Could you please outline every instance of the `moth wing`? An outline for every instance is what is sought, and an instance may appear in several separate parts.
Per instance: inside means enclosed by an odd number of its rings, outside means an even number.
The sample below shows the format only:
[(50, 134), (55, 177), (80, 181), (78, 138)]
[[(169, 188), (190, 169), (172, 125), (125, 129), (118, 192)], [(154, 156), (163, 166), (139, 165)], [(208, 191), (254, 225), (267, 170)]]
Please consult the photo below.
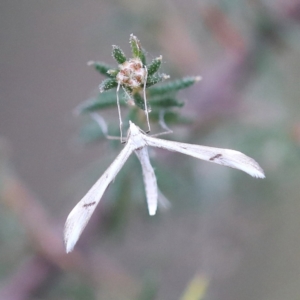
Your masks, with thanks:
[(86, 226), (97, 205), (101, 199), (103, 194), (108, 186), (118, 173), (132, 152), (132, 147), (129, 141), (124, 148), (113, 162), (99, 179), (92, 187), (88, 192), (78, 203), (73, 209), (68, 216), (65, 224), (64, 233), (64, 239), (67, 253), (72, 251), (80, 236), (82, 232)]
[(238, 151), (228, 149), (216, 148), (184, 143), (176, 142), (160, 139), (155, 138), (144, 135), (144, 139), (149, 146), (161, 148), (171, 151), (175, 151), (201, 159), (206, 161), (241, 170), (256, 178), (265, 178), (264, 172), (257, 162), (253, 159)]
[(157, 208), (158, 190), (156, 177), (152, 166), (151, 165), (150, 161), (147, 147), (143, 147), (143, 148), (135, 150), (135, 152), (141, 164), (142, 169), (146, 195), (149, 214), (150, 215), (155, 215)]

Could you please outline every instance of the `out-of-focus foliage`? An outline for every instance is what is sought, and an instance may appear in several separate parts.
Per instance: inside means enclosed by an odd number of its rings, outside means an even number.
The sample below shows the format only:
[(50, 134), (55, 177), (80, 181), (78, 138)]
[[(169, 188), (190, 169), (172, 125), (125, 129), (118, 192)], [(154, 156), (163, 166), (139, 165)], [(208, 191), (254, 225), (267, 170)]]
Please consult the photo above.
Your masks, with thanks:
[[(0, 118), (1, 133), (9, 142), (12, 155), (0, 155), (0, 280), (0, 299), (10, 300), (19, 299), (110, 299), (114, 300), (189, 299), (198, 293), (204, 285), (195, 274), (209, 280), (202, 299), (269, 299), (299, 299), (300, 206), (299, 191), (300, 165), (299, 161), (300, 133), (299, 111), (300, 43), (300, 0), (252, 1), (138, 1), (77, 1), (21, 2), (13, 0), (1, 5), (0, 99), (1, 103)], [(77, 116), (69, 123), (71, 110), (84, 99), (92, 99), (77, 108), (81, 111), (105, 107), (101, 114), (109, 124), (109, 135), (120, 135), (115, 90), (106, 91), (100, 95), (92, 92), (104, 79), (103, 75), (112, 70), (106, 79), (113, 80), (117, 66), (110, 54), (112, 45), (117, 42), (126, 54), (133, 51), (143, 62), (146, 56), (150, 73), (158, 70), (171, 76), (164, 84), (186, 76), (202, 75), (203, 81), (176, 94), (156, 96), (159, 84), (147, 88), (148, 100), (152, 110), (150, 117), (153, 134), (162, 131), (158, 125), (160, 106), (155, 103), (164, 103), (165, 121), (174, 133), (167, 137), (172, 140), (239, 150), (256, 159), (266, 172), (266, 180), (259, 181), (233, 170), (207, 164), (179, 154), (151, 150), (151, 157), (160, 189), (172, 204), (168, 210), (161, 209), (155, 217), (147, 216), (141, 169), (135, 157), (131, 157), (107, 191), (92, 221), (86, 229), (74, 253), (65, 255), (62, 240), (62, 227), (67, 214), (115, 158), (123, 146), (117, 141), (107, 141), (96, 124), (86, 115)], [(134, 98), (139, 108), (129, 109), (122, 92), (119, 97), (125, 125), (136, 114), (138, 124), (145, 124), (143, 101)], [(128, 36), (133, 32), (141, 41), (146, 53), (128, 44)], [(90, 59), (105, 61), (107, 65), (94, 63), (99, 75), (84, 65)], [(161, 63), (157, 58), (163, 54)], [(122, 64), (122, 54), (118, 58)]]

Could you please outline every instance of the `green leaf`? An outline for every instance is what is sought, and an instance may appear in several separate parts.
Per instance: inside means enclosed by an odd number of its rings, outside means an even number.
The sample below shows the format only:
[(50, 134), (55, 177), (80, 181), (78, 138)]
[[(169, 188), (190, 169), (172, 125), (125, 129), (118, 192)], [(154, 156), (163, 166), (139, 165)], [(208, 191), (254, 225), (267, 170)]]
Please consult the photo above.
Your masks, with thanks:
[[(145, 110), (145, 103), (144, 99), (140, 94), (140, 92), (139, 94), (138, 92), (133, 94), (133, 98), (135, 103), (140, 109)], [(150, 106), (147, 102), (147, 110), (150, 111)]]
[(163, 85), (156, 87), (154, 87), (148, 90), (149, 95), (153, 96), (156, 95), (161, 95), (172, 92), (180, 90), (188, 87), (201, 80), (201, 77), (197, 76), (195, 77), (187, 77), (169, 82)]
[(84, 143), (92, 143), (100, 140), (104, 138), (105, 137), (99, 126), (99, 125), (94, 122), (90, 122), (86, 124), (85, 124), (80, 128), (79, 135), (80, 140)]
[(113, 45), (112, 55), (119, 64), (120, 64), (124, 63), (127, 59), (124, 53), (120, 47), (115, 45)]
[(130, 36), (130, 41), (132, 52), (132, 54), (134, 58), (139, 58), (142, 62), (144, 66), (146, 64), (146, 60), (145, 51), (142, 47), (140, 42), (137, 37), (132, 34)]
[(112, 78), (115, 78), (119, 72), (119, 70), (117, 69), (109, 69), (107, 72), (108, 76)]
[(146, 65), (146, 53), (145, 49), (141, 48), (140, 57), (141, 60), (144, 66)]
[[(80, 104), (75, 108), (75, 112), (79, 114), (83, 114), (92, 112), (108, 108), (110, 108), (116, 105), (116, 96), (115, 92), (107, 92), (105, 93), (99, 93), (99, 95), (95, 98), (91, 98), (85, 101)], [(125, 103), (124, 98), (120, 98), (120, 105), (125, 105)]]
[(161, 65), (162, 60), (162, 56), (160, 56), (154, 59), (153, 60), (147, 67), (148, 72), (148, 76), (150, 76), (157, 72), (159, 69)]
[(130, 35), (130, 39), (129, 41), (131, 45), (132, 53), (132, 54), (134, 58), (140, 58), (141, 47), (140, 42), (137, 38), (137, 37), (132, 34)]
[[(88, 64), (89, 66), (93, 66), (99, 73), (108, 77), (115, 77), (118, 72), (118, 70), (113, 70), (113, 67), (110, 66), (105, 63), (97, 61), (89, 61)], [(111, 71), (115, 71), (116, 72), (114, 76), (114, 74), (115, 73)]]
[(169, 78), (169, 76), (165, 74), (155, 74), (151, 76), (146, 77), (148, 78), (147, 79), (146, 87), (149, 87), (162, 81)]
[(114, 79), (105, 79), (107, 80), (103, 80), (99, 86), (100, 92), (101, 93), (107, 90), (109, 90), (113, 88), (118, 86), (118, 84), (116, 80)]
[(184, 102), (172, 97), (162, 97), (164, 98), (158, 97), (160, 98), (149, 99), (149, 103), (150, 102), (152, 107), (159, 108), (163, 108), (178, 107), (182, 107), (184, 104)]
[[(181, 116), (179, 113), (171, 111), (166, 111), (164, 114), (164, 121), (168, 124), (189, 124), (193, 122), (192, 118)], [(149, 116), (152, 122), (158, 122), (160, 119), (160, 114), (161, 110), (153, 110)]]

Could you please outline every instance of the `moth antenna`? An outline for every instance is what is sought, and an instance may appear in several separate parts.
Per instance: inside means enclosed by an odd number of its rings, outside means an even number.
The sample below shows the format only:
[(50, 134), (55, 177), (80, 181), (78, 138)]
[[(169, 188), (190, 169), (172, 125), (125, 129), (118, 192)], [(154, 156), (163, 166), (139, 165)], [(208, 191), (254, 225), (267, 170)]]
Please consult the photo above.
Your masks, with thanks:
[(145, 65), (144, 67), (146, 72), (144, 80), (143, 95), (144, 93), (144, 102), (146, 118), (147, 119), (148, 131), (145, 132), (148, 133), (151, 131), (149, 120), (148, 110), (146, 96), (146, 85), (148, 73), (147, 67)]

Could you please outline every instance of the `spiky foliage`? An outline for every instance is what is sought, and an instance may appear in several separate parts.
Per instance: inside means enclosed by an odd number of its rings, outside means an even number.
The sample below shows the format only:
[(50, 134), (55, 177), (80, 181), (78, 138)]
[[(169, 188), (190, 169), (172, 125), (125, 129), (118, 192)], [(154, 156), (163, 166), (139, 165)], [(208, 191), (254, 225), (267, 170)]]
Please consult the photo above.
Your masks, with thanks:
[[(177, 99), (176, 94), (179, 90), (189, 87), (201, 79), (199, 76), (193, 77), (186, 77), (171, 81), (163, 82), (170, 77), (163, 73), (159, 72), (162, 62), (162, 56), (157, 57), (147, 65), (145, 51), (137, 37), (131, 34), (129, 40), (132, 52), (132, 58), (127, 58), (124, 52), (119, 46), (112, 45), (112, 55), (118, 65), (117, 67), (110, 66), (105, 63), (97, 61), (91, 61), (87, 64), (94, 66), (95, 70), (106, 77), (99, 86), (100, 92), (97, 97), (89, 99), (77, 107), (76, 112), (82, 114), (89, 113), (111, 107), (117, 104), (115, 92), (110, 91), (119, 86), (122, 93), (122, 97), (120, 103), (122, 106), (126, 103), (132, 108), (129, 113), (126, 119), (137, 120), (137, 114), (139, 109), (146, 110), (144, 98), (146, 94), (147, 102), (147, 111), (151, 111), (150, 116), (151, 121), (157, 122), (159, 113), (162, 109), (166, 114), (175, 108), (182, 107), (185, 102)], [(146, 93), (143, 92), (146, 88)]]

